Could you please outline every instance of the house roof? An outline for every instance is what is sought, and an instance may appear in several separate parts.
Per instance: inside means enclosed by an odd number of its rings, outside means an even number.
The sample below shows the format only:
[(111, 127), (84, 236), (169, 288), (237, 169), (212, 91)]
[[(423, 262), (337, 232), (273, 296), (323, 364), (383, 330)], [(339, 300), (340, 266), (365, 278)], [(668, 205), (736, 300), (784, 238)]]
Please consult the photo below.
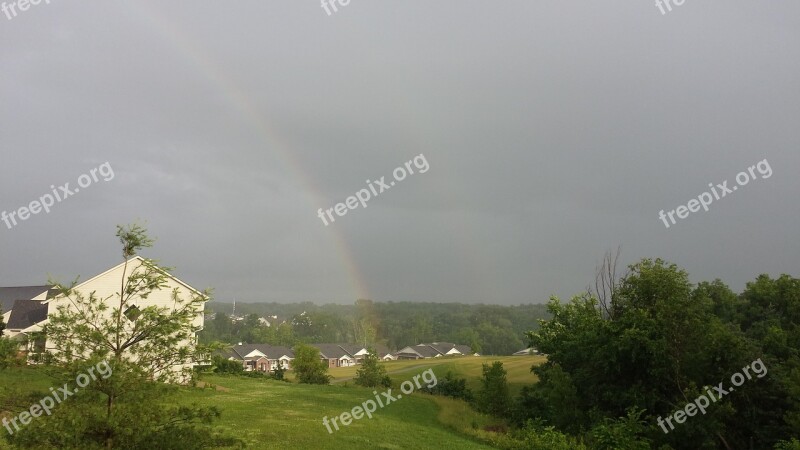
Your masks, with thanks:
[[(396, 354), (403, 354), (414, 353), (422, 357), (428, 358), (443, 355), (448, 355), (446, 354), (455, 348), (460, 354), (468, 355), (472, 353), (470, 346), (441, 342), (434, 342), (432, 343), (426, 343), (418, 344), (414, 346), (410, 346), (400, 350)], [(405, 350), (410, 348), (411, 352)]]
[(3, 287), (0, 287), (0, 307), (2, 307), (2, 312), (5, 313), (11, 310), (16, 300), (30, 300), (46, 292), (51, 290), (53, 286), (49, 285), (42, 285), (40, 286)]
[[(291, 358), (294, 358), (294, 353), (290, 348), (281, 346), (274, 346), (266, 344), (245, 344), (233, 346), (229, 351), (234, 353), (229, 355), (238, 358), (236, 359), (242, 360), (246, 359), (246, 356), (254, 351), (257, 351), (267, 356), (267, 359), (278, 359), (285, 355)], [(257, 358), (248, 358), (251, 359), (259, 359)]]
[(48, 306), (41, 301), (27, 300), (17, 300), (14, 304), (7, 326), (8, 329), (16, 329), (23, 330), (35, 324), (47, 320)]
[[(127, 264), (129, 265), (134, 261), (138, 261), (141, 265), (148, 261), (141, 256), (135, 255), (129, 259), (113, 267), (82, 282), (80, 282), (73, 288), (78, 291), (86, 285)], [(166, 276), (185, 288), (192, 293), (206, 298), (206, 295), (176, 277), (157, 265), (153, 264), (154, 267)], [(130, 276), (132, 272), (125, 275)]]
[(435, 348), (427, 344), (421, 344), (411, 347), (414, 351), (423, 357), (434, 357), (443, 354), (443, 353), (439, 351)]
[(327, 359), (339, 359), (346, 356), (350, 358), (354, 358), (353, 354), (352, 354), (341, 345), (335, 344), (319, 343), (310, 345), (320, 350), (321, 356)]

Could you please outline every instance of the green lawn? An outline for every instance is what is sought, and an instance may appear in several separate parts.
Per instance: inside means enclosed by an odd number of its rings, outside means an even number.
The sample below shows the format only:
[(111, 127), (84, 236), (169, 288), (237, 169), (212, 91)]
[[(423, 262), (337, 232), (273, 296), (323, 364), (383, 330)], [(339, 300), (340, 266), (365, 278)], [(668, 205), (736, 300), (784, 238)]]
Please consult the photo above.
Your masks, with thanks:
[(374, 413), (372, 419), (363, 418), (330, 434), (322, 422), (322, 418), (336, 416), (374, 397), (371, 389), (348, 386), (315, 386), (233, 377), (207, 376), (203, 380), (215, 385), (217, 389), (186, 389), (181, 398), (181, 402), (218, 406), (224, 411), (220, 426), (247, 442), (250, 448), (325, 449), (413, 449), (422, 448), (463, 449), (485, 449), (489, 448), (453, 431), (437, 420), (440, 409), (431, 397), (423, 395), (405, 396)]
[[(523, 386), (534, 384), (538, 379), (530, 370), (532, 366), (544, 363), (547, 358), (540, 356), (469, 356), (465, 357), (452, 357), (417, 360), (390, 361), (385, 363), (387, 370), (394, 380), (402, 381), (431, 367), (438, 377), (443, 377), (448, 370), (454, 372), (457, 376), (467, 379), (467, 385), (474, 391), (479, 390), (482, 373), (482, 363), (490, 364), (495, 361), (501, 361), (507, 372), (507, 377), (512, 395), (516, 395)], [(351, 380), (355, 375), (358, 366), (330, 369), (330, 373), (334, 378), (332, 383), (336, 384), (345, 382), (352, 384)]]
[[(201, 380), (210, 385), (204, 388), (183, 387), (177, 399), (180, 403), (216, 406), (222, 410), (222, 417), (216, 426), (243, 440), (248, 448), (259, 449), (466, 449), (487, 449), (492, 448), (457, 430), (464, 429), (463, 424), (445, 418), (457, 416), (462, 423), (487, 424), (486, 418), (465, 408), (464, 402), (439, 403), (431, 396), (420, 394), (405, 395), (400, 399), (375, 411), (371, 420), (365, 417), (329, 434), (321, 418), (337, 416), (374, 397), (371, 389), (356, 387), (352, 383), (327, 386), (302, 385), (269, 380), (211, 375), (204, 375)], [(53, 383), (41, 368), (16, 368), (0, 371), (0, 386), (15, 385), (46, 392)], [(413, 370), (394, 379), (396, 385), (422, 371)], [(0, 450), (8, 447), (0, 436)], [(394, 388), (392, 394), (397, 397), (398, 389)]]
[[(371, 420), (365, 417), (330, 434), (322, 422), (322, 418), (338, 416), (374, 397), (372, 390), (355, 386), (352, 380), (357, 367), (331, 369), (335, 384), (328, 386), (304, 385), (252, 378), (204, 375), (201, 380), (209, 385), (204, 388), (183, 387), (177, 400), (185, 404), (196, 403), (202, 405), (220, 407), (223, 416), (216, 426), (236, 436), (253, 449), (454, 449), (487, 449), (492, 448), (479, 442), (487, 434), (480, 429), (498, 421), (473, 412), (464, 402), (421, 394), (404, 395), (401, 399), (377, 410)], [(537, 380), (529, 368), (546, 360), (542, 357), (461, 357), (387, 362), (386, 367), (393, 380), (393, 395), (397, 396), (401, 383), (430, 368), (441, 378), (449, 370), (468, 380), (468, 384), (474, 391), (479, 388), (482, 364), (501, 360), (507, 371), (512, 394)], [(45, 392), (54, 383), (42, 368), (24, 367), (0, 371), (0, 386), (23, 386), (27, 389)], [(0, 449), (6, 448), (1, 438)]]

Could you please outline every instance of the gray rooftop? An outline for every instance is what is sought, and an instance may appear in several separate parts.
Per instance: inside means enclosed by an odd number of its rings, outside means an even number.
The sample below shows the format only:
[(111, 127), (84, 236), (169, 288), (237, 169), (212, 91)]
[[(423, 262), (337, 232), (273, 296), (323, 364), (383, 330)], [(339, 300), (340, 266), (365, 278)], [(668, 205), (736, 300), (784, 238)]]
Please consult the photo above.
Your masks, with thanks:
[(42, 285), (40, 286), (31, 286), (9, 287), (0, 287), (0, 305), (3, 313), (10, 311), (17, 300), (29, 300), (49, 290), (54, 286), (46, 285)]
[(7, 329), (17, 329), (22, 330), (27, 328), (46, 319), (48, 311), (48, 305), (44, 304), (40, 301), (26, 300), (18, 300), (14, 303), (12, 312), (7, 325)]

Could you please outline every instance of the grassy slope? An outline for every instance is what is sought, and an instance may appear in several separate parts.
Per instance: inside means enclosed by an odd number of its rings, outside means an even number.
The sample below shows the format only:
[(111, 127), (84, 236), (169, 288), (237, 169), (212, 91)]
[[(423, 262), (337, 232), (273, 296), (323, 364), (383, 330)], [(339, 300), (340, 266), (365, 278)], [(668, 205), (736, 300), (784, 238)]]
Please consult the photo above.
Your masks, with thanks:
[(336, 416), (373, 397), (372, 389), (338, 386), (313, 386), (231, 377), (207, 376), (203, 379), (224, 390), (198, 389), (187, 389), (181, 401), (220, 406), (224, 412), (221, 426), (244, 440), (253, 448), (340, 449), (344, 446), (349, 449), (455, 448), (472, 449), (488, 448), (450, 430), (436, 420), (440, 410), (430, 397), (419, 395), (406, 396), (377, 411), (372, 419), (364, 418), (329, 434), (322, 422), (323, 416), (331, 417)]
[[(371, 419), (364, 418), (329, 434), (322, 422), (322, 416), (336, 416), (373, 397), (372, 390), (353, 386), (312, 386), (237, 377), (204, 376), (203, 380), (214, 385), (217, 389), (183, 388), (178, 402), (217, 406), (223, 410), (222, 419), (216, 425), (245, 441), (248, 448), (259, 449), (426, 449), (487, 449), (491, 448), (454, 431), (455, 427), (443, 425), (438, 419), (442, 410), (430, 396), (414, 394), (403, 398), (377, 411)], [(0, 385), (15, 384), (45, 391), (53, 384), (42, 371), (34, 368), (0, 370)], [(0, 437), (0, 449), (8, 448)]]
[[(322, 416), (336, 416), (373, 397), (372, 390), (354, 386), (350, 379), (355, 375), (356, 367), (331, 369), (335, 384), (331, 386), (313, 386), (237, 377), (204, 376), (202, 381), (213, 384), (217, 389), (183, 388), (179, 402), (219, 406), (224, 413), (217, 425), (246, 442), (249, 448), (260, 449), (278, 448), (283, 449), (413, 449), (486, 449), (490, 448), (467, 437), (463, 432), (480, 438), (483, 432), (471, 430), (497, 422), (471, 410), (463, 402), (417, 394), (407, 396), (377, 411), (372, 419), (363, 418), (330, 435), (322, 423)], [(534, 383), (537, 379), (530, 372), (531, 365), (545, 362), (543, 357), (460, 357), (428, 360), (387, 362), (386, 366), (393, 379), (393, 395), (397, 396), (399, 384), (430, 368), (441, 378), (449, 370), (466, 379), (473, 390), (478, 390), (482, 364), (502, 360), (507, 371), (512, 393), (516, 393), (522, 386)], [(53, 384), (40, 368), (17, 368), (0, 372), (0, 385), (21, 385), (44, 392)], [(5, 448), (1, 438), (0, 449)]]

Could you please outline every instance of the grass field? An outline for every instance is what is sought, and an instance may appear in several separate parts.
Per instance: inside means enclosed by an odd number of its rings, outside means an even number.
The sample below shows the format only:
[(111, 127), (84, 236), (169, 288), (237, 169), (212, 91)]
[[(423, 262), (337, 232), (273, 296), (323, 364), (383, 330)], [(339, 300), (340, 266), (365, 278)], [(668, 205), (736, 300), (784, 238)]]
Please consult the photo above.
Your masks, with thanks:
[[(206, 388), (181, 388), (180, 403), (216, 406), (222, 410), (222, 419), (215, 425), (244, 441), (248, 448), (259, 449), (468, 449), (491, 449), (480, 441), (483, 426), (496, 424), (496, 420), (474, 412), (464, 402), (421, 394), (406, 395), (374, 413), (372, 419), (363, 418), (330, 434), (321, 419), (337, 416), (374, 397), (372, 390), (355, 386), (350, 379), (356, 374), (356, 367), (331, 369), (335, 384), (328, 386), (303, 385), (267, 380), (229, 376), (205, 375), (201, 378)], [(529, 372), (531, 364), (544, 362), (544, 357), (460, 357), (462, 358), (388, 362), (386, 366), (393, 380), (393, 395), (397, 396), (400, 383), (430, 368), (440, 377), (450, 370), (467, 379), (473, 390), (478, 387), (482, 364), (497, 360), (504, 362), (513, 393), (525, 385), (535, 382), (535, 377)], [(0, 385), (16, 385), (45, 392), (54, 382), (39, 368), (16, 368), (0, 371)], [(0, 449), (6, 448), (0, 438)]]
[[(482, 373), (482, 364), (490, 364), (495, 361), (501, 361), (507, 372), (507, 377), (512, 395), (516, 395), (523, 386), (533, 384), (539, 380), (530, 370), (533, 365), (539, 365), (546, 361), (546, 357), (538, 356), (470, 356), (468, 357), (453, 357), (418, 360), (388, 361), (384, 364), (392, 378), (406, 379), (429, 368), (433, 368), (438, 377), (443, 377), (447, 371), (451, 371), (459, 377), (467, 379), (467, 385), (474, 391), (479, 390)], [(329, 373), (334, 377), (333, 384), (348, 382), (355, 376), (358, 366), (330, 369)]]

